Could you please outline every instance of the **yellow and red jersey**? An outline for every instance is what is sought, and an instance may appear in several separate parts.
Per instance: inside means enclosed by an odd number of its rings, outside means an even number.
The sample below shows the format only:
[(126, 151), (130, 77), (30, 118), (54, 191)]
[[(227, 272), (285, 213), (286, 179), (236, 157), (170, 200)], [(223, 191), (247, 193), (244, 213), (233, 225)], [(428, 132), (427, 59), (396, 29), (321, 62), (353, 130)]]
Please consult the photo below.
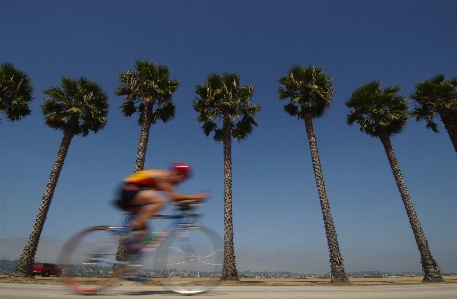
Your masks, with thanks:
[(151, 170), (140, 170), (123, 179), (124, 182), (126, 183), (138, 185), (147, 186), (153, 188), (156, 186), (156, 180), (153, 178)]

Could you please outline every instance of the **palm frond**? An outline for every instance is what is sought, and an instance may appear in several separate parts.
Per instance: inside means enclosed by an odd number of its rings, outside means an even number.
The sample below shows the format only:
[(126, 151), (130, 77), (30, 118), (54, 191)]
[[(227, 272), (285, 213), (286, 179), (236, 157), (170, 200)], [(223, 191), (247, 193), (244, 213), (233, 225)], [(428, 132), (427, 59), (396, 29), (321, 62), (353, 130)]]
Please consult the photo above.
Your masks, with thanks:
[[(45, 122), (48, 126), (57, 130), (65, 130), (71, 125), (75, 135), (81, 134), (86, 137), (90, 131), (96, 132), (106, 125), (108, 109), (109, 110), (108, 97), (99, 84), (84, 77), (76, 79), (61, 77), (61, 86), (55, 86), (43, 91), (43, 94), (48, 95), (41, 106), (41, 110), (45, 117)], [(69, 123), (71, 118), (77, 119), (76, 122)]]
[(150, 123), (154, 123), (159, 120), (166, 122), (174, 118), (176, 112), (176, 107), (172, 101), (173, 95), (179, 85), (179, 81), (174, 79), (170, 79), (170, 72), (168, 67), (163, 65), (158, 65), (148, 61), (136, 60), (134, 65), (135, 71), (129, 70), (118, 76), (119, 81), (119, 85), (115, 92), (116, 96), (124, 96), (125, 101), (121, 106), (122, 111), (125, 116), (130, 116), (137, 112), (140, 114), (138, 122), (141, 126), (143, 119), (142, 115), (144, 107), (144, 101), (152, 101), (151, 110), (152, 118)]
[(390, 86), (382, 89), (380, 81), (375, 80), (371, 82), (364, 84), (353, 92), (350, 99), (344, 103), (348, 108), (352, 108), (347, 117), (347, 122), (350, 126), (354, 123), (359, 123), (361, 131), (375, 137), (379, 137), (381, 127), (389, 136), (400, 133), (408, 120), (408, 107), (404, 96), (398, 95), (401, 88), (400, 86)]
[(5, 114), (10, 121), (17, 121), (28, 115), (30, 115), (31, 111), (28, 106), (33, 99), (32, 95), (33, 93), (33, 89), (30, 77), (25, 73), (15, 68), (11, 63), (7, 62), (0, 64), (0, 113)]
[(415, 117), (417, 121), (426, 120), (426, 127), (431, 129), (435, 132), (439, 132), (437, 123), (435, 122), (436, 118), (443, 114), (450, 115), (450, 119), (454, 119), (457, 123), (457, 78), (453, 78), (449, 80), (445, 80), (445, 74), (438, 74), (415, 85), (415, 89), (409, 97), (414, 100), (414, 108), (411, 112), (411, 116)]
[(244, 139), (253, 132), (253, 127), (258, 125), (254, 120), (254, 115), (262, 109), (258, 106), (251, 103), (255, 88), (251, 85), (241, 86), (239, 76), (235, 74), (225, 73), (221, 75), (214, 73), (208, 75), (205, 83), (196, 86), (195, 92), (197, 97), (193, 102), (193, 109), (200, 114), (196, 117), (197, 122), (204, 122), (202, 129), (207, 136), (214, 131), (213, 138), (217, 141), (222, 141), (223, 133), (221, 128), (223, 125), (221, 121), (225, 116), (230, 120), (230, 130), (232, 137), (238, 140)]
[(284, 110), (289, 114), (303, 119), (302, 107), (309, 107), (311, 110), (311, 114), (314, 119), (322, 116), (330, 106), (334, 93), (332, 79), (324, 73), (322, 68), (317, 68), (311, 65), (306, 67), (296, 65), (296, 66), (291, 67), (287, 76), (282, 77), (278, 80), (281, 85), (278, 90), (278, 97), (280, 100), (289, 99), (290, 103), (284, 106)]

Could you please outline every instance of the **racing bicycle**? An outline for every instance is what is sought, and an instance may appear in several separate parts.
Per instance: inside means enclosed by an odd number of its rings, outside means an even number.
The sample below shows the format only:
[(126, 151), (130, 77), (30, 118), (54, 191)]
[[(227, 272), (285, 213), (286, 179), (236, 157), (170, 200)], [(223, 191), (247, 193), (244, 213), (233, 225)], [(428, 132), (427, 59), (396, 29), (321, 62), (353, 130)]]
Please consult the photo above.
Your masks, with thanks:
[(206, 291), (216, 285), (220, 279), (223, 259), (223, 242), (217, 233), (210, 229), (194, 224), (203, 215), (195, 211), (200, 204), (189, 204), (179, 207), (170, 215), (155, 215), (154, 219), (167, 219), (171, 221), (166, 228), (158, 232), (148, 234), (146, 244), (140, 246), (138, 254), (126, 254), (126, 261), (116, 260), (119, 245), (124, 243), (127, 253), (129, 245), (135, 237), (134, 232), (126, 226), (97, 226), (88, 228), (75, 235), (64, 245), (59, 260), (59, 264), (62, 268), (61, 280), (72, 291), (85, 294), (98, 293), (107, 288), (120, 284), (123, 279), (143, 281), (155, 279), (171, 291), (183, 294), (194, 294)]

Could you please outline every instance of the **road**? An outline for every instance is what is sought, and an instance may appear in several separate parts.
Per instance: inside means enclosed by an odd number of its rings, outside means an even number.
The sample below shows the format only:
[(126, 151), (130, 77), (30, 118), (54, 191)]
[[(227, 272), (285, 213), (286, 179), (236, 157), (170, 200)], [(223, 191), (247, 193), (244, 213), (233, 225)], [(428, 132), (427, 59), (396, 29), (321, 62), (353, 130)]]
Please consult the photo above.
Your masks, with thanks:
[[(388, 299), (418, 299), (422, 298), (445, 299), (453, 299), (457, 298), (457, 284), (423, 284), (419, 285), (375, 286), (220, 286), (207, 293), (196, 295), (196, 298), (231, 299), (312, 299), (362, 299)], [(83, 296), (71, 293), (61, 286), (56, 285), (19, 284), (11, 283), (0, 283), (0, 298), (5, 299), (36, 298), (59, 298), (66, 299), (77, 298), (81, 299)], [(182, 295), (171, 293), (162, 287), (148, 286), (124, 286), (118, 287), (92, 298), (101, 299), (152, 298), (155, 299), (163, 298), (170, 299), (178, 298), (183, 299)]]

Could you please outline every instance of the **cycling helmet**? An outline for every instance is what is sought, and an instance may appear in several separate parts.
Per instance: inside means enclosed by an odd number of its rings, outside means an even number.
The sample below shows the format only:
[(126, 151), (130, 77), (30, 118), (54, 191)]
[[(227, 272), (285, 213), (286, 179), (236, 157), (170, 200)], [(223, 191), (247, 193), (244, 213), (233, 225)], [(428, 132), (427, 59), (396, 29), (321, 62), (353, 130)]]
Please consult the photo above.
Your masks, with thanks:
[(192, 169), (189, 165), (182, 163), (174, 163), (171, 165), (171, 169), (179, 174), (184, 174), (184, 175), (186, 179), (190, 177), (192, 174)]

